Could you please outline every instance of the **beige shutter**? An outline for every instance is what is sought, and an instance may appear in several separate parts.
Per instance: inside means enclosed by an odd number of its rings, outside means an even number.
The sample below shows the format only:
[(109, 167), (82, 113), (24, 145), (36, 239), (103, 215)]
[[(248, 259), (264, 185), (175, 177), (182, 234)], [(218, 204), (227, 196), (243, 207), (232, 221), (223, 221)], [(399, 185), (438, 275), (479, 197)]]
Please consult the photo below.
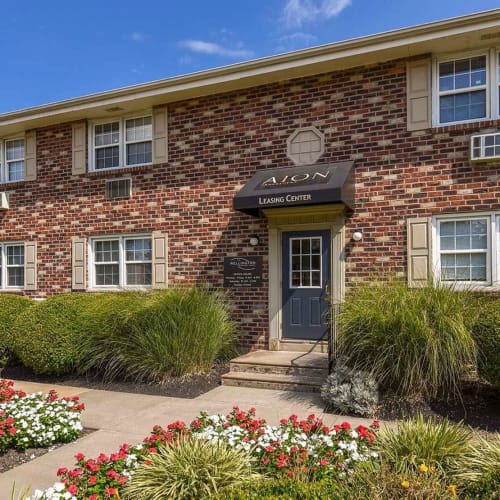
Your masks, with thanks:
[(80, 175), (86, 172), (86, 123), (77, 123), (72, 125), (72, 175)]
[(407, 63), (407, 129), (410, 131), (431, 128), (431, 96), (432, 92), (431, 87), (431, 59), (424, 59)]
[(431, 227), (430, 218), (411, 218), (407, 220), (407, 242), (408, 276), (408, 283), (410, 287), (425, 286), (431, 277)]
[(24, 243), (24, 273), (25, 277), (24, 290), (37, 290), (37, 245), (36, 241), (30, 241)]
[(166, 163), (168, 160), (168, 134), (167, 111), (167, 107), (161, 107), (153, 109), (153, 164)]
[(152, 281), (153, 288), (167, 288), (168, 284), (168, 237), (166, 233), (158, 232), (153, 232), (152, 238), (153, 250), (153, 267), (152, 272), (153, 276)]
[(36, 156), (36, 131), (30, 131), (25, 133), (25, 174), (24, 179), (28, 181), (36, 180), (37, 173)]
[(80, 238), (75, 235), (72, 239), (72, 290), (86, 290), (86, 248), (87, 242), (85, 238)]

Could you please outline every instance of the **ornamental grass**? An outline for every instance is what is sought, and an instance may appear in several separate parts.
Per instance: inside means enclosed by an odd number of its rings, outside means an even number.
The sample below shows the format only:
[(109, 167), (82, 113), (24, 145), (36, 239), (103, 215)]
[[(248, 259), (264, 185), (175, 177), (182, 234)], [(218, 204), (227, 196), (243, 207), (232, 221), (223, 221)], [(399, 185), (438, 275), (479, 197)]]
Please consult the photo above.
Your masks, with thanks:
[(467, 307), (471, 300), (470, 292), (455, 290), (451, 287), (433, 283), (421, 288), (408, 288), (405, 282), (395, 279), (384, 282), (362, 283), (348, 295), (339, 315), (340, 336), (339, 340), (341, 354), (346, 357), (346, 363), (351, 367), (372, 373), (382, 389), (390, 389), (403, 396), (422, 396), (429, 399), (438, 395), (455, 396), (460, 394), (460, 380), (467, 370), (475, 366), (476, 348), (470, 331), (471, 319), (471, 308)]
[(181, 499), (208, 498), (220, 493), (229, 487), (239, 486), (260, 479), (260, 475), (252, 471), (252, 464), (256, 461), (247, 451), (232, 447), (226, 443), (205, 441), (195, 437), (190, 437), (179, 442), (160, 446), (147, 462), (143, 462), (135, 471), (131, 479), (126, 485), (123, 490), (122, 498), (132, 500), (161, 500), (167, 498)]
[(386, 427), (380, 434), (377, 444), (383, 462), (393, 471), (400, 474), (411, 473), (418, 469), (423, 464), (432, 468), (445, 476), (465, 464), (464, 459), (469, 453), (472, 433), (470, 429), (461, 423), (455, 424), (450, 422), (446, 419), (439, 419), (435, 417), (427, 418), (420, 414), (415, 418), (399, 421), (396, 428)]
[(171, 289), (146, 293), (107, 294), (97, 306), (97, 310), (88, 312), (95, 317), (94, 323), (102, 327), (85, 330), (78, 341), (82, 357), (81, 372), (99, 372), (106, 381), (121, 377), (129, 378), (139, 382), (161, 382), (171, 377), (208, 372), (217, 358), (227, 356), (234, 353), (236, 325), (231, 319), (226, 298), (219, 292), (194, 287), (182, 289)]

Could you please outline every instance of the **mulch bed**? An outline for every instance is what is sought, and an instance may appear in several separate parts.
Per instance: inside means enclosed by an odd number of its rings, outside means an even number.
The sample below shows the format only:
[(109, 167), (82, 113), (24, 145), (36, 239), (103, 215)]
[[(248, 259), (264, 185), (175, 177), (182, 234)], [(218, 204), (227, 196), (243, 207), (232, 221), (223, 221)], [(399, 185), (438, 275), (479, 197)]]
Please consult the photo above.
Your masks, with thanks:
[(377, 418), (384, 420), (392, 420), (408, 418), (420, 413), (426, 416), (436, 416), (446, 418), (454, 422), (462, 422), (476, 430), (491, 433), (500, 432), (500, 391), (496, 391), (490, 386), (473, 381), (465, 383), (463, 389), (462, 400), (454, 400), (438, 399), (428, 402), (420, 400), (404, 400), (393, 395), (382, 395), (381, 404), (377, 413)]
[[(64, 443), (58, 443), (46, 448), (29, 448), (22, 451), (12, 450), (8, 450), (4, 453), (0, 455), (0, 473), (5, 472), (24, 463), (28, 462), (32, 460), (56, 449), (64, 445)], [(95, 431), (95, 429), (89, 429), (85, 428), (80, 435), (80, 438), (89, 434)]]

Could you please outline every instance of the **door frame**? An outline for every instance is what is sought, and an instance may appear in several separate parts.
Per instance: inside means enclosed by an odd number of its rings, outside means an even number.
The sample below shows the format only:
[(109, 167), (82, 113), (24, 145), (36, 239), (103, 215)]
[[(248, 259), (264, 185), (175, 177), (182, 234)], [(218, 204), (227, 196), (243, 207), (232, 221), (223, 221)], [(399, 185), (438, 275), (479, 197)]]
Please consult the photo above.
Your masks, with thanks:
[(327, 353), (328, 347), (327, 341), (287, 340), (282, 339), (282, 316), (281, 312), (282, 302), (282, 236), (284, 232), (315, 230), (330, 230), (330, 280), (333, 300), (336, 304), (342, 302), (345, 294), (345, 254), (344, 247), (345, 243), (344, 224), (344, 205), (339, 204), (268, 209), (264, 211), (268, 221), (269, 251), (269, 284), (269, 351), (285, 350), (303, 352), (314, 350)]

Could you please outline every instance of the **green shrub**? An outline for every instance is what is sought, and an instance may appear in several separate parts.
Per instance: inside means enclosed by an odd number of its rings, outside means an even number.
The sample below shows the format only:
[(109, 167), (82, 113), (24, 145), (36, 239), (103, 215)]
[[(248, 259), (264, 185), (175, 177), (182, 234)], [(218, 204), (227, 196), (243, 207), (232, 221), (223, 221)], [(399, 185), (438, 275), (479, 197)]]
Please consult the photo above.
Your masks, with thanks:
[(400, 280), (359, 285), (348, 295), (339, 315), (340, 334), (339, 338), (341, 354), (345, 356), (348, 365), (360, 370), (369, 371), (374, 375), (382, 388), (390, 388), (400, 394), (407, 395), (419, 394), (428, 397), (434, 397), (441, 391), (448, 395), (460, 393), (459, 381), (465, 370), (475, 363), (475, 345), (469, 329), (469, 316), (466, 312), (470, 293), (458, 292), (447, 286), (430, 284), (423, 288), (410, 289)]
[(420, 465), (424, 464), (430, 468), (432, 467), (446, 475), (463, 464), (464, 457), (469, 453), (470, 445), (471, 431), (461, 423), (457, 424), (450, 423), (447, 419), (439, 420), (435, 417), (426, 419), (421, 414), (414, 418), (397, 422), (396, 428), (386, 427), (380, 434), (377, 441), (382, 461), (395, 473), (407, 473), (417, 470)]
[(34, 304), (32, 300), (26, 297), (22, 296), (6, 294), (0, 294), (0, 368), (6, 363), (12, 354), (13, 351), (12, 346), (12, 331), (13, 325), (17, 317), (30, 306)]
[(221, 500), (256, 500), (260, 499), (273, 500), (322, 500), (326, 499), (333, 500), (343, 500), (350, 497), (348, 489), (343, 489), (337, 480), (326, 480), (310, 482), (304, 482), (296, 480), (286, 479), (262, 479), (251, 484), (237, 488), (231, 488), (218, 497)]
[(500, 299), (492, 300), (483, 300), (484, 304), (479, 305), (480, 314), (478, 316), (472, 327), (472, 333), (478, 347), (478, 372), (481, 377), (500, 389)]
[(396, 473), (389, 467), (382, 464), (379, 470), (359, 468), (352, 474), (343, 479), (343, 489), (346, 493), (344, 497), (358, 500), (389, 499), (431, 500), (442, 499), (451, 499), (457, 497), (447, 488), (451, 485), (436, 471), (429, 469), (424, 472), (417, 469), (409, 470), (403, 474)]
[(141, 464), (135, 471), (130, 481), (125, 485), (122, 497), (135, 500), (158, 500), (168, 498), (183, 499), (208, 498), (223, 491), (229, 487), (243, 484), (254, 481), (261, 476), (252, 472), (252, 458), (248, 453), (221, 442), (214, 443), (192, 437), (176, 443), (169, 444), (159, 447), (158, 452), (151, 455), (149, 462)]
[(491, 500), (496, 500), (500, 499), (500, 469), (484, 474), (476, 481), (467, 484), (461, 493), (461, 497), (464, 500), (482, 500), (486, 499)]
[(120, 308), (113, 316), (113, 324), (108, 328), (97, 330), (83, 342), (82, 348), (88, 361), (85, 365), (86, 369), (97, 368), (104, 369), (104, 376), (109, 379), (124, 373), (139, 381), (151, 381), (160, 382), (171, 376), (178, 376), (209, 371), (217, 357), (229, 351), (234, 344), (235, 325), (229, 318), (229, 312), (223, 296), (216, 292), (210, 292), (203, 288), (159, 290), (145, 295), (135, 305), (131, 303), (129, 309)]
[(23, 364), (38, 374), (53, 374), (60, 375), (73, 371), (79, 363), (81, 358), (81, 353), (77, 346), (77, 340), (84, 328), (82, 321), (82, 311), (96, 303), (98, 296), (90, 294), (70, 294), (51, 297), (43, 301), (37, 302), (20, 314), (17, 318), (12, 329), (13, 337), (13, 350)]

